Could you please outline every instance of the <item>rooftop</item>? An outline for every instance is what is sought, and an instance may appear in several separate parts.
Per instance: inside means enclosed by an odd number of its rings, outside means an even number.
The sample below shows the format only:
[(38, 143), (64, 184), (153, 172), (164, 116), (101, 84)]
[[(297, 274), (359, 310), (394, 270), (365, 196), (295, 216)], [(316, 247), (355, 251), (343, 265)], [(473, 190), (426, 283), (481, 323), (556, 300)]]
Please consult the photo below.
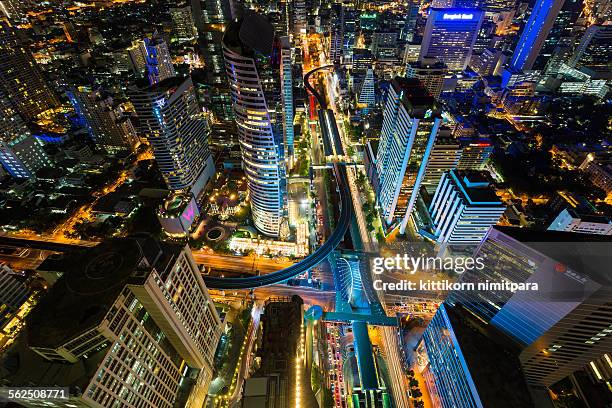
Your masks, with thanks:
[[(63, 275), (40, 301), (28, 317), (27, 324), (28, 341), (31, 346), (55, 348), (78, 335), (100, 324), (110, 308), (127, 283), (139, 283), (149, 275), (152, 265), (162, 272), (173, 257), (182, 247), (178, 245), (163, 244), (163, 249), (157, 241), (149, 237), (109, 239), (91, 248), (69, 252), (59, 257), (49, 258), (40, 265), (37, 270), (59, 272)], [(143, 275), (135, 276), (136, 271), (146, 271)]]
[(254, 50), (260, 53), (267, 56), (271, 55), (274, 37), (274, 29), (266, 17), (252, 12), (247, 14), (241, 19), (231, 22), (227, 27), (223, 39), (223, 44), (233, 51), (246, 56), (252, 56)]
[(497, 206), (504, 205), (495, 193), (494, 189), (490, 187), (490, 183), (484, 172), (476, 171), (461, 171), (451, 170), (449, 173), (457, 186), (459, 187), (465, 199), (471, 204)]
[(413, 78), (396, 77), (392, 82), (392, 85), (395, 90), (400, 96), (403, 103), (408, 109), (411, 115), (422, 118), (429, 116), (436, 117), (441, 117), (441, 112), (434, 98), (420, 80)]

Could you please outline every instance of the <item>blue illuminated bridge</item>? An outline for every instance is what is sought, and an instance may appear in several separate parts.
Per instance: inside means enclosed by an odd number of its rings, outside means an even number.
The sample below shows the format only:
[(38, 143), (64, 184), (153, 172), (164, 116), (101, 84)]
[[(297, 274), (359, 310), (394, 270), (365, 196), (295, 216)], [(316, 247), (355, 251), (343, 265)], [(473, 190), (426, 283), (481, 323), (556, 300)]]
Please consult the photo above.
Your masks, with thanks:
[[(204, 280), (208, 288), (217, 289), (248, 289), (280, 283), (309, 270), (327, 259), (330, 254), (337, 248), (349, 228), (353, 214), (353, 205), (348, 183), (346, 169), (344, 163), (333, 163), (333, 169), (339, 191), (341, 209), (336, 228), (325, 243), (312, 253), (301, 261), (286, 268), (272, 273), (260, 276), (237, 278), (226, 278), (205, 276)], [(344, 156), (344, 152), (333, 112), (326, 108), (326, 101), (310, 84), (309, 80), (312, 74), (321, 70), (333, 68), (333, 65), (326, 65), (310, 71), (304, 76), (304, 83), (309, 92), (313, 94), (321, 108), (318, 111), (320, 128), (322, 132), (325, 155)]]

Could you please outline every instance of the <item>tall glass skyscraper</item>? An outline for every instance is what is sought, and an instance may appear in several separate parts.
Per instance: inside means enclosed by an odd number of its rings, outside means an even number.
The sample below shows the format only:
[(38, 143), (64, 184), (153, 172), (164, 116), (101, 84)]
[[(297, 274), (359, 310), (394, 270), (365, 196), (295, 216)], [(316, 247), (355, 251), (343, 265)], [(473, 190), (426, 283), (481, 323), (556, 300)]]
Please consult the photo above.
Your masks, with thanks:
[(428, 161), (442, 122), (441, 113), (434, 99), (419, 80), (398, 77), (391, 82), (383, 116), (383, 124), (376, 162), (377, 173), (379, 177), (378, 202), (387, 225), (391, 226), (399, 221), (400, 233), (404, 233), (417, 199), (420, 187), (424, 177)]
[(465, 69), (471, 57), (473, 48), (484, 17), (484, 11), (477, 9), (447, 8), (432, 8), (428, 17), (420, 52), (419, 60), (429, 57), (434, 57), (446, 64), (450, 71), (461, 71)]
[(281, 121), (277, 120), (278, 112), (273, 111), (281, 100), (279, 87), (273, 77), (274, 65), (278, 67), (280, 56), (275, 54), (274, 28), (264, 17), (256, 14), (250, 14), (244, 18), (229, 24), (224, 34), (223, 43), (226, 71), (232, 94), (232, 100), (242, 153), (243, 167), (247, 177), (253, 220), (257, 229), (268, 236), (278, 236), (285, 206), (285, 177), (284, 148), (282, 144), (282, 128)]
[(194, 87), (191, 77), (185, 78), (173, 77), (152, 86), (139, 88), (135, 87), (130, 89), (130, 97), (134, 105), (140, 121), (140, 131), (153, 146), (155, 158), (169, 189), (174, 190), (189, 190), (197, 197), (214, 174), (215, 169), (208, 145), (208, 130), (205, 120), (199, 117), (200, 112)]
[(524, 71), (531, 70), (539, 54), (561, 8), (565, 0), (537, 0), (535, 4), (528, 20), (524, 27), (520, 38), (510, 62), (510, 67), (516, 71)]
[(606, 236), (554, 231), (537, 231), (532, 229), (494, 226), (474, 253), (473, 258), (483, 260), (484, 269), (467, 271), (460, 277), (460, 282), (477, 284), (506, 282), (536, 284), (538, 290), (511, 291), (493, 287), (472, 291), (452, 291), (446, 301), (455, 305), (460, 304), (474, 315), (510, 336), (523, 348), (519, 356), (528, 382), (537, 385), (550, 386), (576, 370), (601, 357), (612, 348), (612, 280), (609, 275), (609, 254), (612, 249), (612, 240)]

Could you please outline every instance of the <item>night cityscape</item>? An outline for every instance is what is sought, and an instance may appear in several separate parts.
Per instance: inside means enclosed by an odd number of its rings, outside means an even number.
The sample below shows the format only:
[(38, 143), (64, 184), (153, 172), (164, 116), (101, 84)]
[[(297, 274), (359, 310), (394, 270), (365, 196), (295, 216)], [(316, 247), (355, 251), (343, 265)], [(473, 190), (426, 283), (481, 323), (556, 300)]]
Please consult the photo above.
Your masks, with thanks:
[(0, 0), (0, 407), (186, 408), (612, 408), (612, 0), (193, 0)]

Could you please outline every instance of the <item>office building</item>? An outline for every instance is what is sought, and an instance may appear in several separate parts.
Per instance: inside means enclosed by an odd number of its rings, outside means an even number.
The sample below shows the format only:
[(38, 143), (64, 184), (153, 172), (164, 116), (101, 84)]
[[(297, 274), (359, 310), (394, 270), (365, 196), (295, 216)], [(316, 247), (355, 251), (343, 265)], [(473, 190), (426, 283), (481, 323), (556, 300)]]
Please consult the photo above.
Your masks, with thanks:
[(563, 4), (557, 15), (551, 28), (545, 39), (541, 49), (537, 56), (531, 69), (543, 71), (550, 63), (556, 63), (550, 59), (556, 56), (560, 53), (562, 56), (565, 52), (564, 49), (567, 48), (573, 49), (578, 38), (575, 38), (578, 31), (577, 26), (577, 22), (583, 12), (583, 0), (566, 0), (558, 2)]
[(589, 234), (608, 235), (612, 235), (612, 221), (608, 216), (589, 214), (580, 214), (573, 209), (570, 208), (562, 210), (552, 222), (547, 230), (572, 232)]
[(493, 145), (489, 139), (483, 138), (480, 139), (464, 138), (459, 140), (462, 146), (461, 156), (456, 169), (463, 170), (483, 170), (485, 167), (494, 149)]
[(94, 247), (65, 254), (60, 258), (48, 259), (40, 265), (39, 270), (61, 276), (27, 318), (27, 349), (22, 350), (19, 366), (12, 378), (14, 385), (65, 386), (74, 390), (67, 402), (80, 406), (149, 406), (170, 408), (174, 406), (202, 407), (212, 376), (214, 354), (222, 331), (221, 321), (188, 246), (158, 242), (151, 238), (120, 238), (105, 241)]
[[(298, 401), (302, 402), (304, 406), (308, 406), (305, 400), (309, 395), (304, 392), (306, 387), (296, 390), (296, 385), (298, 378), (303, 376), (305, 371), (299, 365), (296, 356), (300, 356), (301, 349), (300, 344), (304, 323), (303, 300), (298, 296), (294, 296), (290, 299), (280, 299), (268, 301), (261, 319), (262, 332), (261, 347), (256, 354), (261, 360), (259, 368), (245, 381), (244, 392), (240, 407), (247, 408), (257, 407), (268, 408), (290, 408), (302, 406)], [(309, 383), (305, 381), (299, 381), (302, 385), (307, 384), (311, 394)]]
[(432, 401), (432, 406), (437, 408), (458, 407), (474, 408), (481, 407), (509, 408), (524, 407), (535, 407), (519, 363), (515, 349), (501, 341), (499, 334), (472, 318), (463, 310), (442, 303), (433, 318), (429, 323), (416, 349), (417, 361), (415, 369), (421, 372)]
[(350, 75), (351, 85), (353, 92), (357, 95), (359, 94), (364, 80), (369, 70), (372, 69), (374, 61), (373, 55), (369, 49), (359, 48), (352, 49), (352, 59)]
[(383, 123), (376, 161), (376, 168), (379, 179), (379, 187), (377, 199), (387, 226), (399, 224), (401, 233), (404, 233), (414, 207), (425, 173), (428, 161), (442, 122), (440, 110), (436, 104), (435, 100), (418, 80), (397, 77), (393, 80), (389, 89), (383, 116)]
[(437, 188), (441, 178), (444, 173), (456, 167), (461, 156), (461, 151), (460, 146), (457, 140), (449, 136), (447, 129), (441, 129), (439, 136), (437, 137), (428, 162), (422, 184), (429, 194), (433, 194)]
[(549, 386), (601, 356), (612, 348), (612, 306), (609, 301), (612, 295), (612, 281), (607, 273), (612, 240), (609, 236), (553, 231), (539, 231), (530, 229), (494, 226), (474, 253), (474, 258), (484, 259), (483, 270), (466, 271), (459, 280), (464, 283), (501, 282), (530, 285), (533, 290), (511, 291), (506, 289), (490, 287), (475, 291), (453, 291), (447, 300), (454, 304), (461, 304), (480, 318), (501, 330), (516, 341), (523, 348), (519, 356), (528, 382), (535, 385)]
[(527, 71), (532, 69), (548, 35), (552, 28), (564, 2), (556, 0), (537, 0), (531, 12), (530, 16), (523, 29), (520, 37), (510, 61), (510, 65), (511, 71)]
[(449, 70), (455, 72), (464, 70), (470, 60), (473, 48), (484, 17), (484, 12), (477, 9), (469, 9), (447, 8), (440, 9), (432, 8), (428, 17), (420, 51), (419, 60), (423, 61), (425, 57), (436, 58), (445, 64)]
[(362, 81), (357, 97), (357, 106), (361, 108), (362, 114), (366, 114), (374, 107), (376, 102), (375, 87), (374, 72), (370, 67), (366, 72), (365, 76)]
[(281, 47), (281, 66), (280, 70), (281, 74), (282, 94), (283, 128), (285, 152), (285, 157), (288, 163), (292, 163), (294, 154), (294, 111), (293, 88), (293, 75), (292, 50), (289, 37), (280, 37)]
[(161, 82), (167, 78), (174, 77), (176, 73), (172, 64), (172, 59), (166, 42), (156, 32), (152, 37), (144, 39), (144, 49), (146, 61), (146, 66), (147, 76), (151, 85)]
[(447, 65), (435, 58), (423, 58), (423, 59), (415, 62), (411, 62), (406, 65), (406, 78), (415, 78), (421, 81), (421, 82), (435, 98), (439, 98), (443, 88), (444, 78), (448, 71)]
[(507, 208), (495, 194), (484, 172), (450, 170), (442, 175), (430, 205), (429, 210), (434, 226), (434, 233), (438, 242), (447, 242), (451, 244), (470, 244), (479, 243), (486, 234), (489, 228), (497, 223)]
[(20, 116), (15, 110), (9, 100), (0, 88), (0, 163), (7, 173), (16, 178), (30, 178), (35, 176), (36, 171), (43, 167), (51, 166), (52, 162), (44, 150), (40, 141), (33, 137)]
[(97, 144), (110, 151), (121, 149), (135, 149), (138, 143), (138, 139), (134, 128), (129, 117), (125, 116), (119, 107), (115, 105), (113, 98), (109, 95), (98, 89), (94, 90), (87, 87), (79, 87), (71, 89), (67, 92), (68, 97), (75, 110), (75, 111), (87, 128), (91, 137)]
[(130, 65), (132, 69), (137, 76), (142, 76), (145, 72), (147, 67), (146, 52), (145, 48), (144, 41), (140, 40), (133, 40), (131, 45), (126, 48)]
[(18, 37), (14, 27), (9, 24), (7, 20), (0, 18), (0, 87), (17, 111), (26, 122), (34, 121), (38, 115), (47, 110), (59, 106), (59, 100), (47, 84), (37, 64), (29, 50), (24, 47)]
[(502, 50), (487, 48), (481, 54), (473, 56), (469, 66), (481, 76), (500, 75), (502, 70), (503, 65), (506, 61), (507, 57)]
[(334, 3), (332, 6), (332, 18), (330, 22), (330, 46), (329, 50), (330, 60), (335, 63), (340, 63), (342, 55), (342, 49), (344, 34), (344, 14), (345, 6), (341, 3)]
[(173, 77), (151, 86), (136, 86), (129, 89), (131, 100), (138, 116), (140, 133), (151, 143), (160, 170), (169, 189), (174, 190), (190, 190), (196, 198), (204, 189), (216, 171), (208, 145), (208, 136), (209, 130), (206, 123), (201, 116), (193, 83), (190, 77), (184, 78)]
[(404, 40), (410, 43), (415, 39), (416, 30), (416, 26), (418, 19), (419, 12), (420, 2), (415, 0), (409, 0), (406, 5), (406, 14), (404, 24), (400, 33), (400, 39)]
[[(256, 229), (269, 236), (278, 236), (285, 209), (285, 166), (283, 158), (282, 134), (275, 116), (279, 113), (275, 108), (280, 100), (280, 95), (274, 95), (281, 91), (272, 76), (274, 72), (263, 72), (273, 64), (269, 59), (272, 54), (274, 39), (274, 30), (270, 23), (261, 15), (251, 14), (245, 18), (229, 24), (224, 35), (223, 44), (227, 75), (232, 94), (232, 100), (242, 153), (243, 167), (247, 177), (252, 214)], [(261, 78), (270, 78), (266, 84), (262, 83)]]
[(291, 0), (293, 7), (293, 17), (292, 21), (293, 27), (293, 35), (297, 37), (307, 32), (308, 24), (308, 17), (309, 13), (307, 5), (307, 0)]
[(186, 5), (182, 7), (176, 7), (170, 8), (170, 14), (172, 21), (174, 33), (179, 42), (194, 40), (197, 36), (197, 32), (191, 8), (190, 6)]
[(591, 25), (586, 30), (569, 62), (570, 67), (585, 67), (592, 71), (599, 72), (604, 75), (612, 70), (612, 25)]

